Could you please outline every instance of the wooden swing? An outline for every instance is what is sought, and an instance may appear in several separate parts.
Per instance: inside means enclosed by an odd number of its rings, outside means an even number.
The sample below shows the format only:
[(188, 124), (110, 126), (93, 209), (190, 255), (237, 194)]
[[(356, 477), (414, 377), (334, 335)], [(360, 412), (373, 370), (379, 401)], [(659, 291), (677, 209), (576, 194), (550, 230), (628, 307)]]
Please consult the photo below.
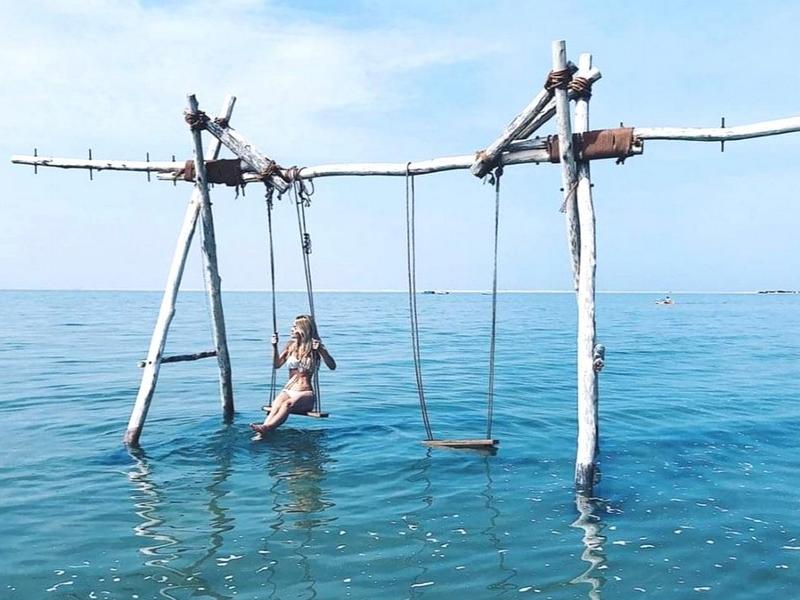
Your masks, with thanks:
[(489, 178), (495, 189), (495, 207), (492, 308), (487, 404), (487, 424), (486, 437), (482, 439), (434, 439), (426, 404), (422, 377), (416, 297), (415, 204), (414, 179), (407, 168), (406, 175), (406, 225), (409, 303), (415, 376), (423, 423), (426, 433), (426, 438), (422, 443), (429, 447), (442, 447), (484, 450), (494, 450), (500, 441), (492, 438), (492, 425), (494, 386), (494, 373), (496, 329), (497, 283), (497, 265), (500, 183), (503, 168), (498, 166)]
[[(294, 180), (292, 186), (293, 198), (296, 207), (308, 297), (310, 315), (316, 325), (313, 297), (313, 289), (309, 256), (311, 252), (311, 239), (306, 227), (305, 208), (310, 205), (310, 197), (311, 193), (302, 181)], [(272, 223), (272, 216), (274, 187), (266, 181), (266, 192), (265, 197), (267, 212), (271, 287), (273, 332), (277, 337), (277, 322), (274, 249)], [(315, 404), (312, 410), (303, 412), (294, 412), (290, 414), (318, 418), (328, 418), (330, 414), (321, 410), (321, 393), (319, 383), (319, 367), (321, 360), (318, 354), (315, 350), (313, 360), (317, 367), (314, 371)], [(261, 408), (265, 411), (270, 412), (272, 400), (275, 396), (277, 370), (272, 362), (269, 403)]]

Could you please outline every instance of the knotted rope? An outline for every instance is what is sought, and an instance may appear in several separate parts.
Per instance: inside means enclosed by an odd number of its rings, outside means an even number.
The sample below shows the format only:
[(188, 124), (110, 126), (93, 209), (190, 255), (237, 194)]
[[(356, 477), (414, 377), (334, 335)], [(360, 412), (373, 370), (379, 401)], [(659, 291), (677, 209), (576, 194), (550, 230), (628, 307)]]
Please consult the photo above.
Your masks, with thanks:
[(199, 131), (205, 129), (209, 119), (206, 113), (198, 110), (197, 112), (184, 111), (184, 119), (190, 127), (192, 131)]
[(572, 93), (572, 95), (576, 100), (581, 99), (590, 100), (592, 93), (592, 82), (585, 77), (575, 76), (570, 81), (567, 86), (567, 90)]
[(572, 78), (572, 70), (568, 67), (563, 69), (550, 71), (543, 86), (546, 90), (551, 91), (558, 89), (567, 89), (568, 85)]

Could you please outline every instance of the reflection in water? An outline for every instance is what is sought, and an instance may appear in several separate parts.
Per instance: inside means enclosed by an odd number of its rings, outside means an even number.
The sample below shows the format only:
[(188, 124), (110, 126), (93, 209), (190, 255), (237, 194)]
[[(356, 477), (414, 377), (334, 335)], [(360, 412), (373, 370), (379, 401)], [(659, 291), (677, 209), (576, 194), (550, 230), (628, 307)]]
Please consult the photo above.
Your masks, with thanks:
[[(304, 585), (307, 599), (317, 598), (316, 584), (307, 551), (313, 547), (313, 533), (315, 529), (331, 523), (332, 519), (322, 518), (320, 514), (334, 505), (326, 499), (323, 484), (326, 475), (325, 466), (329, 459), (325, 442), (328, 433), (324, 431), (281, 429), (259, 444), (267, 446), (267, 472), (272, 482), (269, 491), (275, 520), (270, 527), (272, 531), (266, 540), (266, 546), (261, 553), (271, 556), (270, 545), (279, 543), (279, 536), (292, 529), (303, 535), (292, 557), (302, 569), (300, 580)], [(267, 571), (266, 581), (270, 587), (269, 598), (277, 597), (279, 585), (276, 581), (278, 562), (273, 559), (262, 569)]]
[(149, 577), (162, 586), (158, 593), (163, 597), (176, 600), (173, 594), (182, 589), (188, 589), (194, 594), (222, 600), (232, 597), (214, 591), (210, 583), (199, 575), (199, 568), (210, 558), (214, 557), (222, 544), (224, 533), (233, 528), (233, 519), (227, 517), (220, 501), (228, 492), (222, 488), (230, 473), (230, 465), (235, 433), (232, 427), (226, 426), (220, 432), (208, 438), (210, 449), (204, 455), (215, 456), (218, 465), (211, 482), (205, 489), (209, 492), (208, 510), (211, 514), (211, 530), (208, 549), (197, 561), (185, 568), (176, 566), (182, 549), (180, 540), (164, 532), (167, 527), (165, 520), (159, 514), (159, 509), (166, 506), (162, 492), (153, 480), (150, 463), (145, 452), (139, 448), (128, 448), (129, 454), (135, 463), (128, 476), (135, 487), (137, 493), (134, 497), (136, 513), (144, 521), (134, 527), (135, 535), (156, 543), (141, 547), (140, 552), (146, 557), (145, 566), (157, 569), (161, 573)]
[(425, 560), (421, 555), (427, 551), (429, 546), (424, 530), (421, 526), (421, 518), (431, 507), (433, 503), (433, 496), (431, 492), (432, 485), (428, 474), (431, 464), (431, 448), (427, 448), (425, 456), (413, 465), (414, 473), (406, 480), (412, 483), (423, 482), (422, 495), (421, 500), (423, 505), (419, 510), (410, 512), (402, 517), (408, 529), (415, 533), (414, 538), (421, 542), (419, 548), (405, 560), (406, 564), (419, 565), (420, 571), (411, 584), (411, 598), (417, 598), (424, 594), (424, 587), (428, 582), (427, 574), (429, 570)]
[(589, 586), (588, 595), (589, 600), (600, 600), (601, 592), (605, 579), (595, 572), (607, 561), (602, 546), (606, 538), (601, 533), (603, 525), (599, 517), (601, 507), (599, 500), (577, 493), (575, 499), (576, 507), (579, 514), (578, 518), (570, 525), (575, 528), (579, 528), (583, 530), (582, 540), (584, 547), (580, 560), (590, 563), (587, 569), (577, 577), (570, 581), (571, 584), (585, 584)]
[(487, 586), (489, 590), (498, 590), (501, 597), (508, 592), (516, 592), (516, 587), (511, 581), (517, 574), (516, 570), (506, 565), (506, 559), (507, 549), (502, 546), (501, 541), (497, 534), (497, 526), (496, 522), (501, 513), (495, 506), (493, 490), (493, 482), (490, 465), (491, 457), (488, 455), (483, 457), (486, 479), (486, 484), (482, 494), (485, 500), (485, 508), (487, 509), (489, 524), (482, 532), (487, 538), (499, 557), (499, 571), (505, 575), (501, 579)]

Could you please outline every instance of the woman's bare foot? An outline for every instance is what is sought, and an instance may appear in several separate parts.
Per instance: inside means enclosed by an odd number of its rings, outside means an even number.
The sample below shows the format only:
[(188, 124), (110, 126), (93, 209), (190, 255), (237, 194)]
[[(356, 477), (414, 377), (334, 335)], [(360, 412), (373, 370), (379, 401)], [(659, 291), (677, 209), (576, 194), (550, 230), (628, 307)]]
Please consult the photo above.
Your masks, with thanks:
[(264, 425), (259, 423), (251, 423), (250, 426), (251, 430), (259, 434), (267, 433), (266, 432), (270, 430)]

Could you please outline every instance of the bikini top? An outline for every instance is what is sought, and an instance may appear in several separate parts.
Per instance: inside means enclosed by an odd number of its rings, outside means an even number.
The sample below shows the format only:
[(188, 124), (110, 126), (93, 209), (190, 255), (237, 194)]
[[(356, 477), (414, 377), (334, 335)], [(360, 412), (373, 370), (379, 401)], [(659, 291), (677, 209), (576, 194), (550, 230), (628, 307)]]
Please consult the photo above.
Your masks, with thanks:
[(295, 370), (301, 373), (313, 371), (313, 363), (311, 355), (308, 356), (302, 359), (293, 354), (287, 358), (286, 365), (290, 371)]

